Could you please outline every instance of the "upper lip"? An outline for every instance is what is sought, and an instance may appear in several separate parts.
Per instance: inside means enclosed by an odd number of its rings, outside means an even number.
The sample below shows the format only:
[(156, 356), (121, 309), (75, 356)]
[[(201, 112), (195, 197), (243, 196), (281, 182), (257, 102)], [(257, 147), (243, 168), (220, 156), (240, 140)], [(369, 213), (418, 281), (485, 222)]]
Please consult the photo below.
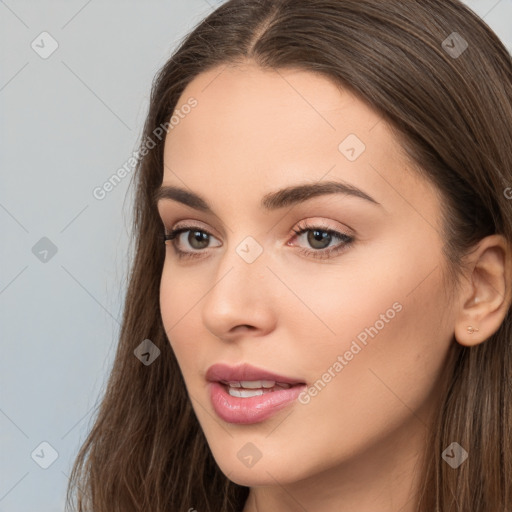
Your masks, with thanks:
[(247, 363), (242, 364), (235, 366), (231, 366), (221, 363), (216, 363), (209, 367), (206, 373), (206, 379), (211, 382), (220, 381), (224, 381), (228, 382), (233, 381), (247, 381), (268, 380), (280, 383), (287, 383), (291, 385), (298, 384), (304, 384), (304, 381), (297, 379), (277, 374), (267, 370), (253, 366)]

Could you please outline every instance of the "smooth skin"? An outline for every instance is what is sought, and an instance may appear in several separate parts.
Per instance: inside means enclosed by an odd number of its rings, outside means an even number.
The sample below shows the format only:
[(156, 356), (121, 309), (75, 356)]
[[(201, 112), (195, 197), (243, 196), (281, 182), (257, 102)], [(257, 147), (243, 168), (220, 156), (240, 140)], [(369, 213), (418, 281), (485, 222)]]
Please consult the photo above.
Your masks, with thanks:
[[(174, 240), (182, 251), (202, 253), (197, 259), (179, 259), (172, 241), (167, 242), (160, 297), (164, 327), (183, 374), (192, 404), (218, 466), (232, 481), (252, 488), (243, 512), (298, 511), (414, 512), (422, 452), (432, 415), (441, 396), (441, 383), (453, 344), (475, 345), (484, 341), (498, 329), (510, 304), (510, 249), (501, 235), (484, 238), (471, 254), (460, 291), (451, 298), (444, 287), (440, 203), (443, 199), (433, 186), (413, 172), (384, 120), (361, 100), (322, 76), (301, 70), (263, 70), (250, 61), (238, 65), (220, 66), (196, 77), (182, 93), (177, 109), (194, 96), (199, 104), (168, 133), (165, 143), (163, 185), (178, 186), (203, 197), (214, 211), (208, 214), (170, 199), (159, 200), (158, 209), (167, 231), (191, 224), (211, 235), (205, 245), (195, 241), (190, 230)], [(217, 416), (210, 402), (205, 374), (210, 365), (219, 362), (235, 365), (243, 361), (314, 385), (352, 345), (357, 336), (382, 318), (395, 302), (403, 307), (385, 324), (307, 404), (295, 402), (265, 421), (247, 425), (228, 424)], [(346, 182), (364, 191), (379, 204), (347, 194), (321, 195), (269, 212), (259, 204), (264, 195), (292, 185), (330, 181)], [(365, 144), (365, 150), (352, 162), (338, 146), (352, 133)], [(254, 262), (246, 262), (235, 249), (249, 236), (263, 249)], [(261, 458), (249, 468), (236, 455), (249, 442), (261, 452)], [(355, 238), (349, 246), (335, 236), (315, 242), (313, 228), (339, 231)], [(320, 259), (301, 251), (324, 252), (337, 247), (342, 251)], [(306, 224), (313, 230), (298, 237), (293, 231)], [(480, 329), (471, 335), (467, 331), (468, 324)]]

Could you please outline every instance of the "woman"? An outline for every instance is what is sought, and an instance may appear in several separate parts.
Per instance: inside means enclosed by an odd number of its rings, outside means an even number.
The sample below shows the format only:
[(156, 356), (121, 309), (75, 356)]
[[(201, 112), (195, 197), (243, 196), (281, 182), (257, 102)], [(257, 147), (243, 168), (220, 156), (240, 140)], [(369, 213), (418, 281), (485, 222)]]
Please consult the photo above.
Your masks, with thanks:
[(68, 495), (84, 511), (220, 511), (267, 512), (271, 511), (502, 512), (512, 509), (512, 338), (511, 334), (512, 234), (512, 62), (507, 50), (487, 25), (458, 0), (230, 0), (210, 15), (188, 36), (155, 78), (136, 177), (135, 227), (136, 247), (117, 355), (97, 419), (76, 460)]

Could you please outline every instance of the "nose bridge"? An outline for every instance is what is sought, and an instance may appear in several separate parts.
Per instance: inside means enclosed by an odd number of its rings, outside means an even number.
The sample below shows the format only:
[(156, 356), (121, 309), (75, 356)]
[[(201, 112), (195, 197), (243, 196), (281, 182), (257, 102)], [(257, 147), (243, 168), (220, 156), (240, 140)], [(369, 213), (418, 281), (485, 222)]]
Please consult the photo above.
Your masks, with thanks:
[(207, 328), (216, 335), (221, 336), (237, 325), (249, 325), (260, 328), (266, 329), (273, 315), (271, 306), (270, 291), (268, 287), (270, 274), (266, 266), (266, 260), (264, 248), (253, 236), (247, 236), (239, 243), (230, 247), (222, 254), (213, 283), (204, 300), (202, 311), (203, 320)]
[(262, 241), (261, 243), (252, 236), (248, 235), (243, 238), (240, 242), (232, 244), (230, 243), (227, 249), (221, 257), (217, 272), (217, 281), (228, 272), (232, 280), (242, 283), (247, 282), (253, 282), (261, 285), (264, 280), (266, 272), (266, 256), (264, 247)]

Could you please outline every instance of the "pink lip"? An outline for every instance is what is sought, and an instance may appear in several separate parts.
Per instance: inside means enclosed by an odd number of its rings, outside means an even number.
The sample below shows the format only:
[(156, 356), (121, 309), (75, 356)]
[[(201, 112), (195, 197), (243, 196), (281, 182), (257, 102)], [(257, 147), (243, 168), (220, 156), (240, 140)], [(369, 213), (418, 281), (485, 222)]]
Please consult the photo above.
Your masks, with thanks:
[[(229, 423), (246, 424), (261, 422), (293, 402), (306, 387), (305, 383), (293, 378), (283, 376), (245, 364), (234, 367), (223, 364), (214, 364), (207, 370), (206, 377), (209, 382), (208, 387), (211, 402), (215, 411), (220, 418)], [(242, 381), (244, 380), (270, 380), (291, 385), (293, 387), (268, 392), (258, 396), (246, 398), (231, 396), (228, 392), (228, 386), (219, 381)]]
[(211, 382), (228, 381), (235, 381), (266, 380), (271, 380), (282, 383), (287, 383), (292, 385), (299, 384), (304, 384), (304, 381), (297, 379), (279, 375), (269, 371), (255, 367), (247, 363), (236, 366), (230, 366), (226, 364), (218, 363), (209, 367), (206, 373), (206, 379)]

